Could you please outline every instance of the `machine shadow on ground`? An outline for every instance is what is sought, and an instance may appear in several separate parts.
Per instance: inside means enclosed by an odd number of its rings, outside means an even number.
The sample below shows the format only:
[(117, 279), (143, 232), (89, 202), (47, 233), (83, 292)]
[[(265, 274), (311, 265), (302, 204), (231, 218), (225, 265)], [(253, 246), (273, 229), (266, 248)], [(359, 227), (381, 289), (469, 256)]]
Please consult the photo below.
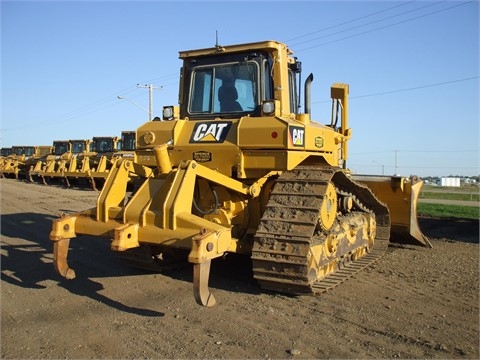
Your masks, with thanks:
[(123, 266), (115, 259), (110, 250), (108, 240), (89, 237), (80, 237), (72, 240), (69, 261), (72, 268), (77, 269), (77, 277), (73, 280), (67, 280), (60, 277), (55, 271), (52, 263), (53, 257), (53, 244), (48, 237), (53, 218), (51, 215), (32, 213), (23, 213), (11, 215), (1, 215), (1, 221), (2, 225), (1, 230), (2, 239), (1, 254), (1, 281), (24, 288), (37, 289), (46, 289), (48, 280), (56, 281), (62, 287), (74, 294), (92, 299), (124, 312), (145, 316), (164, 316), (162, 312), (127, 306), (100, 293), (103, 288), (102, 284), (92, 278), (129, 276), (142, 273)]
[[(71, 239), (68, 260), (69, 266), (76, 271), (76, 278), (72, 280), (65, 280), (56, 273), (53, 264), (53, 243), (49, 238), (52, 222), (57, 217), (50, 215), (30, 212), (26, 213), (1, 215), (2, 250), (1, 255), (1, 280), (20, 287), (35, 289), (44, 289), (46, 280), (53, 280), (72, 293), (94, 299), (110, 305), (123, 311), (132, 312), (133, 310), (111, 299), (107, 298), (98, 292), (104, 288), (102, 284), (91, 279), (128, 276), (139, 276), (148, 275), (155, 272), (148, 270), (138, 269), (127, 265), (110, 250), (110, 239), (90, 236), (81, 236)], [(210, 276), (210, 288), (228, 291), (256, 294), (262, 293), (253, 278), (251, 259), (247, 256), (236, 254), (230, 254), (222, 258), (212, 260)], [(173, 279), (193, 283), (193, 268), (186, 258), (171, 268), (167, 268), (161, 272), (156, 272)], [(136, 309), (135, 312), (140, 312), (143, 316), (146, 310)]]
[(467, 219), (449, 218), (427, 217), (419, 217), (418, 221), (420, 228), (425, 235), (430, 238), (445, 239), (458, 242), (473, 243), (479, 243), (479, 219)]
[[(63, 280), (55, 271), (52, 263), (53, 257), (53, 244), (48, 238), (54, 216), (46, 214), (31, 213), (1, 215), (2, 250), (1, 255), (1, 280), (20, 287), (35, 289), (45, 289), (45, 280), (53, 280), (70, 292), (81, 296), (85, 296), (126, 312), (147, 316), (162, 316), (158, 312), (126, 306), (101, 294), (104, 285), (92, 279), (128, 276), (140, 276), (152, 274), (152, 271), (133, 268), (123, 263), (110, 248), (110, 239), (87, 236), (80, 236), (70, 241), (69, 265), (76, 270), (77, 276), (74, 280)], [(253, 278), (252, 264), (248, 255), (230, 254), (222, 258), (212, 260), (209, 285), (212, 290), (219, 289), (231, 292), (258, 294), (263, 293)], [(436, 218), (419, 218), (419, 224), (425, 235), (431, 238), (438, 238), (469, 243), (478, 243), (478, 220), (467, 220)], [(162, 275), (173, 279), (193, 283), (193, 267), (185, 258), (172, 268), (161, 272)]]

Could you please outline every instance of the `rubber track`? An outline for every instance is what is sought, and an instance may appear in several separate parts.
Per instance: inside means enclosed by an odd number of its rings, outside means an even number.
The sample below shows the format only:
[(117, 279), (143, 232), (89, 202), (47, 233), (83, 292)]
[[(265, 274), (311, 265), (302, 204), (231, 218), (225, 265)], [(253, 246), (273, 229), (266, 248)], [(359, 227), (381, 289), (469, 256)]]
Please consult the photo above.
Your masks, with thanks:
[[(255, 237), (252, 255), (254, 277), (259, 283), (262, 288), (279, 292), (297, 294), (310, 293), (319, 294), (335, 287), (374, 262), (384, 255), (388, 247), (390, 227), (388, 210), (386, 206), (379, 201), (368, 188), (351, 180), (340, 169), (302, 167), (282, 174), (275, 185)], [(377, 220), (377, 236), (373, 248), (363, 257), (353, 262), (349, 262), (324, 278), (313, 282), (307, 276), (307, 260), (308, 252), (305, 247), (309, 248), (312, 244), (320, 207), (326, 186), (332, 180), (338, 191), (351, 193), (362, 207), (375, 213)], [(311, 214), (303, 214), (315, 210), (308, 206), (298, 206), (299, 203), (316, 205), (315, 212)], [(277, 243), (284, 244), (283, 248), (288, 250), (278, 249)], [(285, 198), (289, 198), (290, 202), (285, 202)], [(287, 215), (278, 217), (278, 213)], [(295, 216), (287, 217), (293, 212)], [(316, 194), (311, 190), (317, 190)]]

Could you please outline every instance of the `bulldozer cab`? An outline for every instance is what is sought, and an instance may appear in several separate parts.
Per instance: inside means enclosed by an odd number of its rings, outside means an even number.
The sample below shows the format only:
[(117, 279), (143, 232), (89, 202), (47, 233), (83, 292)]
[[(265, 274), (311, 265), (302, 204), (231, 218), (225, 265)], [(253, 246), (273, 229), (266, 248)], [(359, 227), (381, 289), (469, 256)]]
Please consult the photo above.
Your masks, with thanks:
[(24, 149), (23, 155), (26, 157), (30, 157), (35, 155), (35, 147), (33, 146), (25, 146)]
[(136, 147), (135, 144), (136, 131), (123, 131), (121, 135), (120, 146), (120, 150), (123, 151), (134, 151)]
[(117, 137), (93, 137), (92, 144), (92, 151), (97, 153), (98, 154), (102, 154), (114, 152), (118, 150), (119, 148), (119, 141)]
[(25, 147), (23, 146), (14, 146), (12, 147), (13, 151), (13, 155), (17, 156), (18, 157), (24, 155), (25, 149)]
[(11, 155), (13, 153), (13, 149), (11, 148), (1, 148), (1, 154), (0, 156), (5, 157)]
[(70, 141), (71, 145), (71, 152), (74, 154), (79, 154), (87, 151), (88, 153), (88, 142), (84, 140), (72, 140)]
[[(271, 42), (254, 43), (247, 46), (224, 47), (218, 46), (213, 49), (209, 49), (180, 52), (180, 58), (183, 59), (182, 80), (180, 95), (180, 117), (194, 120), (205, 119), (247, 116), (262, 116), (262, 102), (275, 99), (282, 100), (279, 104), (283, 113), (298, 113), (298, 101), (295, 75), (299, 73), (301, 66), (294, 58), (286, 57), (289, 53), (288, 48), (277, 42)], [(288, 67), (275, 66), (275, 62), (281, 59), (288, 63)], [(282, 83), (282, 89), (277, 88)]]
[(56, 156), (60, 156), (70, 151), (70, 146), (69, 141), (54, 141), (53, 144), (53, 154)]

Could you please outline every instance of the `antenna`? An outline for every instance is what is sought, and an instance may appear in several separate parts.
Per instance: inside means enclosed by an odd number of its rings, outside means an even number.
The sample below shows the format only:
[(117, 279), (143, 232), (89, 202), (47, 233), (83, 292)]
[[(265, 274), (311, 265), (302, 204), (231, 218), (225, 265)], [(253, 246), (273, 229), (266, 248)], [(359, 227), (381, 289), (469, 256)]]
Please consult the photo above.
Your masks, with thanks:
[(220, 45), (219, 46), (218, 39), (218, 30), (216, 30), (216, 42), (215, 47), (217, 52), (221, 52), (225, 51), (225, 48)]

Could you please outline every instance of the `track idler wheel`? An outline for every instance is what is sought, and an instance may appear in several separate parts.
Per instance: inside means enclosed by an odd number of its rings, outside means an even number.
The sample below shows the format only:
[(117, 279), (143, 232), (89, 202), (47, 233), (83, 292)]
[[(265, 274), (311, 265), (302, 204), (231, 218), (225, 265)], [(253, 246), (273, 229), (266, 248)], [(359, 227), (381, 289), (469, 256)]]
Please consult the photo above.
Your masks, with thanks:
[(322, 203), (319, 216), (319, 225), (322, 230), (329, 230), (332, 226), (336, 218), (338, 209), (338, 200), (335, 187), (330, 181), (326, 186), (325, 196)]

